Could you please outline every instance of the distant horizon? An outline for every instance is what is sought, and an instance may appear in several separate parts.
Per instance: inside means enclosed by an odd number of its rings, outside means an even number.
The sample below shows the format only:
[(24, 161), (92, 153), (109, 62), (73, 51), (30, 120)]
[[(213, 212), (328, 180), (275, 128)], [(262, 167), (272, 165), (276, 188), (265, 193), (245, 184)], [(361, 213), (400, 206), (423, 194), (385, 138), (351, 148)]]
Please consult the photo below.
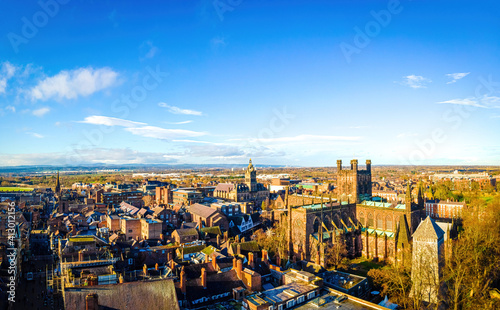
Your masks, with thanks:
[(236, 164), (248, 158), (271, 165), (314, 167), (335, 165), (333, 158), (370, 158), (374, 164), (403, 165), (500, 165), (500, 19), (500, 3), (496, 1), (469, 2), (367, 1), (321, 1), (308, 2), (293, 0), (224, 2), (222, 8), (210, 0), (154, 2), (139, 3), (125, 1), (84, 3), (67, 1), (11, 2), (3, 3), (0, 48), (0, 121), (1, 138), (0, 167), (49, 165), (130, 164)]

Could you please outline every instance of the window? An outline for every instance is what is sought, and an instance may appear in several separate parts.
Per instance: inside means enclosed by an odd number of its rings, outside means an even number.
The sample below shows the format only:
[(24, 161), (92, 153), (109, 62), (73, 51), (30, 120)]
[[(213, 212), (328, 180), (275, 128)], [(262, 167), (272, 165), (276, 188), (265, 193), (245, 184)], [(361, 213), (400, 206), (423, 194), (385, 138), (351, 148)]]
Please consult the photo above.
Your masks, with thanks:
[(307, 298), (307, 299), (311, 299), (315, 297), (315, 291), (308, 293)]
[(298, 304), (304, 302), (305, 298), (305, 296), (300, 296), (297, 298), (297, 302)]
[(290, 308), (294, 306), (295, 304), (295, 300), (291, 299), (293, 300), (289, 300), (286, 305), (288, 309), (289, 308)]
[(363, 227), (365, 224), (365, 217), (363, 212), (360, 212), (359, 215), (359, 221)]
[(380, 215), (378, 215), (377, 218), (377, 228), (382, 230), (384, 229), (383, 222), (383, 217)]
[(368, 220), (367, 227), (372, 227), (374, 226), (374, 222), (373, 215), (374, 214), (370, 213), (368, 215)]
[(283, 305), (281, 304), (279, 305), (278, 306), (278, 310), (283, 310)]
[(386, 230), (388, 230), (392, 231), (393, 229), (393, 223), (392, 218), (391, 216), (387, 216), (386, 221)]

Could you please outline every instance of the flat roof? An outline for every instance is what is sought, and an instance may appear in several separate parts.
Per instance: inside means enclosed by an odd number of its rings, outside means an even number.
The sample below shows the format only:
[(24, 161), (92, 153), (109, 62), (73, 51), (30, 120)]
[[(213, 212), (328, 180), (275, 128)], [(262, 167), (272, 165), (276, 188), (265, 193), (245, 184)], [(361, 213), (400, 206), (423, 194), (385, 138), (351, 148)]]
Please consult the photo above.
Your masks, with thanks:
[(339, 304), (334, 302), (335, 298), (343, 294), (337, 291), (331, 292), (324, 292), (318, 297), (311, 300), (306, 303), (293, 309), (298, 310), (315, 310), (319, 309), (326, 310), (335, 310), (339, 309), (344, 310), (374, 310), (389, 309), (366, 301), (357, 301), (361, 300), (348, 295), (347, 294), (348, 298)]

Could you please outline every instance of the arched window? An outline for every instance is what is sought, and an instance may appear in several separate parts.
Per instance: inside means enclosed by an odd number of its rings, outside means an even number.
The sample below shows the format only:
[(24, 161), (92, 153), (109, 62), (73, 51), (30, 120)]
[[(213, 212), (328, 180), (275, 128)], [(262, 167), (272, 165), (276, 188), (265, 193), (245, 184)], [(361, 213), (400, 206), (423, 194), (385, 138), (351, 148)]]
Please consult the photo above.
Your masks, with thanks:
[(361, 225), (365, 226), (365, 216), (363, 212), (360, 212), (359, 215), (359, 219), (358, 219), (361, 224)]
[(378, 215), (377, 218), (377, 229), (379, 229), (383, 230), (384, 228), (384, 220), (382, 215)]
[(313, 233), (318, 233), (319, 231), (320, 224), (320, 220), (317, 218), (316, 218), (313, 225), (314, 231)]
[(374, 222), (373, 215), (372, 213), (368, 213), (368, 220), (367, 227), (372, 227), (374, 226)]
[(391, 231), (393, 231), (393, 224), (392, 215), (391, 217), (390, 215), (386, 217), (386, 230)]

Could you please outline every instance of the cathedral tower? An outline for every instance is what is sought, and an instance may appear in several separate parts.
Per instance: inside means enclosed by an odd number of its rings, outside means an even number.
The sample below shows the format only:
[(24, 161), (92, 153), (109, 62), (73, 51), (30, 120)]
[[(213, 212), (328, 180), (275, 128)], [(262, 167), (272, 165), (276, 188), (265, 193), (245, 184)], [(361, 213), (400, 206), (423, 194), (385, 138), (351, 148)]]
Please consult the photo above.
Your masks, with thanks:
[(251, 192), (256, 191), (257, 189), (256, 170), (252, 163), (252, 161), (250, 158), (249, 163), (249, 164), (245, 173), (245, 182)]

